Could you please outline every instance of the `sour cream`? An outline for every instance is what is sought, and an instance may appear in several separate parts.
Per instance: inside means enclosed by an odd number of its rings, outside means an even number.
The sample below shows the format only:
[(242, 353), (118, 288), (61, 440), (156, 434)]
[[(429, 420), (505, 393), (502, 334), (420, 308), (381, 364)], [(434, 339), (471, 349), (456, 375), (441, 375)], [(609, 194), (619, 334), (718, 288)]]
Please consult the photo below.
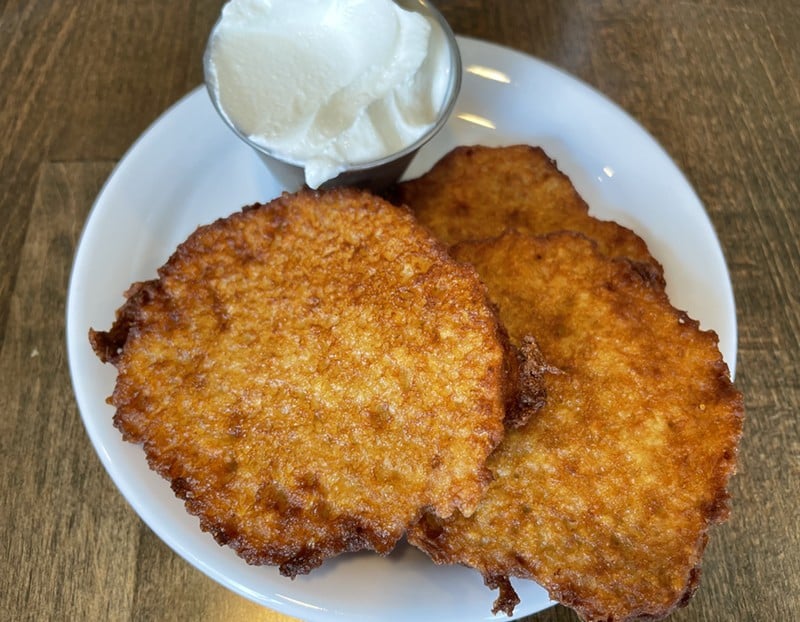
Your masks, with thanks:
[(451, 64), (446, 38), (439, 24), (420, 14), (403, 9), (390, 0), (232, 0), (226, 4), (210, 38), (206, 57), (206, 82), (220, 112), (248, 140), (287, 162), (304, 167), (306, 183), (314, 189), (352, 165), (382, 159), (412, 144), (435, 124), (443, 106), (450, 78)]

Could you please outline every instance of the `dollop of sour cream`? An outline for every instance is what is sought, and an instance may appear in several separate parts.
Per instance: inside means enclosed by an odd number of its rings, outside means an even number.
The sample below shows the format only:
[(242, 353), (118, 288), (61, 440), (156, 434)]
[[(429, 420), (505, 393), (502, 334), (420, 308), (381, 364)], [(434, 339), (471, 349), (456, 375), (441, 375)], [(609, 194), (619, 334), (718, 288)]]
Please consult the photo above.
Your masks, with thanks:
[(206, 81), (220, 111), (239, 132), (280, 159), (304, 167), (306, 182), (313, 189), (339, 174), (350, 165), (373, 161), (391, 155), (412, 144), (435, 124), (444, 102), (450, 77), (450, 59), (445, 37), (439, 25), (420, 14), (403, 9), (390, 0), (232, 0), (223, 7), (222, 14), (209, 39), (206, 62)]

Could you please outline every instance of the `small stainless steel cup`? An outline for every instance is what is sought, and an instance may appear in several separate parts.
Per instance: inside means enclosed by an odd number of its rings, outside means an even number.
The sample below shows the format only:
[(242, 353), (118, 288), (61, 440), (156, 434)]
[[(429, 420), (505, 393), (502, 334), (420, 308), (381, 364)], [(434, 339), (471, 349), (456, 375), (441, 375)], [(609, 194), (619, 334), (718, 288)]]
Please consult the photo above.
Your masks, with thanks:
[[(411, 144), (399, 151), (376, 160), (351, 164), (336, 177), (323, 183), (320, 187), (324, 189), (339, 186), (356, 186), (374, 190), (383, 189), (400, 179), (418, 151), (440, 131), (450, 117), (460, 90), (462, 77), (462, 66), (459, 48), (454, 33), (441, 13), (428, 0), (395, 0), (397, 4), (406, 9), (415, 11), (433, 20), (442, 30), (448, 47), (450, 62), (450, 76), (444, 100), (437, 119), (431, 128)], [(255, 151), (278, 182), (288, 191), (298, 190), (305, 185), (304, 168), (300, 163), (285, 159), (281, 155), (253, 142), (236, 127), (221, 111), (208, 79), (210, 45), (207, 45), (203, 61), (207, 87), (211, 100), (221, 117), (234, 133)]]

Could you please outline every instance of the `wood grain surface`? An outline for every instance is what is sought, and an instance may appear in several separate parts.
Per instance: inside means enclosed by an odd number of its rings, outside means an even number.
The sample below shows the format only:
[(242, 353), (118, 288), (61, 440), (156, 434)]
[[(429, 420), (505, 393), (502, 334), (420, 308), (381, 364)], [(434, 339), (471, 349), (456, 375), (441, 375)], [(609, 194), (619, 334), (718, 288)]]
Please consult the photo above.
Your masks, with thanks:
[[(116, 2), (0, 0), (0, 206), (0, 467), (0, 620), (289, 620), (223, 589), (174, 554), (138, 519), (106, 475), (85, 433), (72, 393), (64, 341), (64, 307), (71, 260), (88, 210), (112, 167), (141, 132), (177, 99), (201, 82), (201, 57), (205, 39), (223, 3), (197, 0)], [(800, 610), (800, 423), (800, 364), (800, 4), (793, 0), (754, 3), (741, 0), (439, 0), (438, 5), (457, 33), (499, 43), (545, 59), (596, 87), (632, 114), (662, 144), (692, 183), (715, 225), (728, 262), (737, 303), (739, 350), (736, 381), (745, 396), (747, 413), (739, 473), (732, 483), (733, 513), (730, 522), (712, 532), (700, 589), (690, 605), (669, 618), (676, 621), (794, 620)], [(526, 619), (532, 622), (576, 621), (571, 610), (556, 606)]]

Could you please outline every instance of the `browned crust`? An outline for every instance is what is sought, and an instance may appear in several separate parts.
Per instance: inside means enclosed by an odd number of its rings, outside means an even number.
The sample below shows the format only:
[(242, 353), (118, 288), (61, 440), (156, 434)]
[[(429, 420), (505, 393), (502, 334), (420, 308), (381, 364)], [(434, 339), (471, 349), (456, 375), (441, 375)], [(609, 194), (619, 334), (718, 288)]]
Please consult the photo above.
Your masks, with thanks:
[(535, 334), (544, 357), (557, 371), (543, 375), (548, 403), (522, 428), (509, 432), (488, 463), (496, 477), (473, 517), (427, 518), (414, 527), (408, 539), (430, 554), (436, 563), (462, 563), (480, 570), (487, 584), (501, 590), (493, 609), (511, 614), (518, 598), (508, 578), (532, 578), (548, 590), (551, 598), (575, 609), (584, 620), (614, 622), (659, 619), (686, 604), (697, 588), (709, 527), (727, 519), (729, 512), (727, 484), (735, 469), (743, 416), (743, 401), (718, 350), (717, 336), (671, 305), (662, 287), (628, 261), (603, 258), (592, 242), (577, 234), (559, 233), (538, 238), (508, 233), (494, 240), (458, 244), (454, 256), (474, 263), (487, 285), (514, 344), (529, 334)]
[(153, 280), (132, 285), (110, 331), (90, 331), (90, 341), (99, 358), (117, 366), (118, 377), (110, 403), (116, 407), (114, 422), (126, 440), (142, 444), (150, 467), (170, 481), (174, 491), (207, 532), (252, 564), (274, 564), (287, 576), (307, 572), (335, 554), (363, 549), (387, 553), (424, 509), (446, 517), (455, 510), (470, 515), (490, 479), (484, 460), (502, 438), (506, 402), (514, 400), (512, 351), (483, 286), (471, 265), (459, 264), (405, 211), (362, 191), (336, 190), (285, 195), (266, 205), (256, 205), (197, 230), (175, 252)]
[(126, 302), (116, 311), (116, 319), (109, 331), (96, 331), (90, 328), (89, 335), (90, 343), (94, 351), (103, 363), (110, 363), (116, 365), (131, 330), (136, 323), (139, 309), (152, 300), (157, 288), (157, 280), (135, 283), (125, 292)]
[(545, 378), (546, 373), (558, 373), (558, 370), (546, 362), (534, 337), (525, 335), (516, 350), (518, 363), (515, 378), (513, 385), (517, 389), (510, 402), (507, 402), (505, 424), (508, 429), (519, 428), (526, 424), (530, 418), (545, 406), (547, 399), (547, 392)]

